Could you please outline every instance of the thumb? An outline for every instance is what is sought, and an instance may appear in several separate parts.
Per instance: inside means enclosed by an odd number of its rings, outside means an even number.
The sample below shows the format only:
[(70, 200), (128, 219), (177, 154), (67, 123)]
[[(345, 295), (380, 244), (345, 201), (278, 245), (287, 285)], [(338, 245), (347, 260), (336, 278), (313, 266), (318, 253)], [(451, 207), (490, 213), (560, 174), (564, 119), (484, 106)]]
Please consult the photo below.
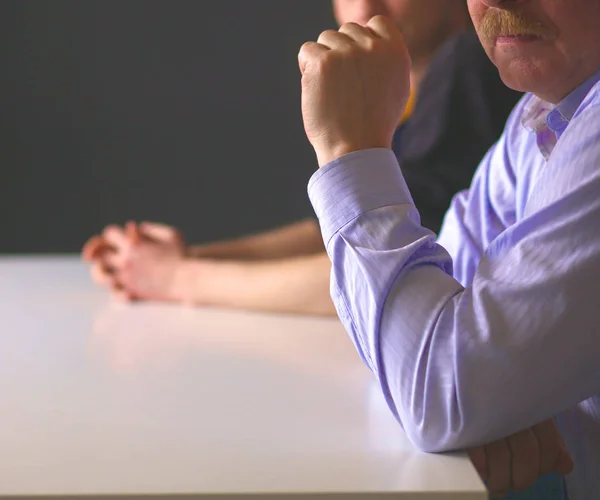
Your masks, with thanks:
[(87, 241), (82, 250), (82, 255), (83, 259), (87, 261), (91, 261), (98, 257), (98, 256), (105, 245), (105, 243), (101, 236), (94, 236)]
[(125, 233), (132, 244), (136, 245), (140, 243), (142, 239), (141, 233), (136, 223), (132, 221), (128, 221), (125, 226)]
[(167, 225), (149, 222), (142, 222), (139, 227), (141, 234), (146, 237), (158, 242), (163, 242), (176, 241), (181, 242), (183, 239), (179, 231), (172, 227)]

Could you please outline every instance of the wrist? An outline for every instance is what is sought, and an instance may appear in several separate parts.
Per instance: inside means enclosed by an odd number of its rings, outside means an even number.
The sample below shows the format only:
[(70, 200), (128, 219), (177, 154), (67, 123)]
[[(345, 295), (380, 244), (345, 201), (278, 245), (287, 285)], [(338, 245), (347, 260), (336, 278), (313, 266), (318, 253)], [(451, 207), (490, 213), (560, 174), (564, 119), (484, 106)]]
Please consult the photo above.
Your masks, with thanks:
[(192, 257), (184, 257), (176, 262), (173, 272), (173, 277), (170, 288), (170, 293), (172, 300), (183, 303), (201, 305), (202, 299), (198, 285), (202, 279), (199, 275), (202, 271), (202, 266), (200, 261)]
[(315, 150), (318, 162), (319, 169), (335, 160), (354, 152), (371, 149), (391, 149), (391, 144), (385, 143), (374, 143), (367, 143), (359, 145), (357, 144), (339, 144), (321, 147), (315, 147)]

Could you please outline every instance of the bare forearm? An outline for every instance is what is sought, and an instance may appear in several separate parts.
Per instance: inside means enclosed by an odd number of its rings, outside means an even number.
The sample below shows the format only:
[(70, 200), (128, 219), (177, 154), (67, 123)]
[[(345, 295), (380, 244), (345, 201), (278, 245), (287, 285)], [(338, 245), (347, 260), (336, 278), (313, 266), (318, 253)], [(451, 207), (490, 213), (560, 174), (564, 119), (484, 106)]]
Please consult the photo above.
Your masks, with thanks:
[(258, 260), (269, 259), (280, 259), (297, 256), (314, 254), (325, 251), (318, 225), (315, 219), (306, 220), (267, 232), (226, 241), (194, 246), (189, 247), (189, 253), (191, 257), (221, 259)]
[(334, 316), (336, 313), (329, 294), (329, 280), (331, 265), (327, 254), (323, 253), (286, 259), (262, 261), (229, 261), (187, 259), (177, 273), (174, 292), (178, 300), (201, 305), (290, 313)]

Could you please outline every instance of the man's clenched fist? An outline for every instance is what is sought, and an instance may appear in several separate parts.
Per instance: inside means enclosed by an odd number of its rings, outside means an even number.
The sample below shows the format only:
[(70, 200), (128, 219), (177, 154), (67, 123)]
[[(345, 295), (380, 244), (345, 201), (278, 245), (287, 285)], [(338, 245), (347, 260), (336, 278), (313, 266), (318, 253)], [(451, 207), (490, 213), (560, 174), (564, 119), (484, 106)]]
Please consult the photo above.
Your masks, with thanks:
[(316, 42), (308, 42), (303, 45), (298, 56), (302, 79), (302, 109), (306, 133), (315, 150), (320, 166), (350, 152), (377, 147), (390, 148), (394, 132), (406, 105), (410, 91), (410, 57), (401, 34), (391, 21), (381, 15), (373, 18), (363, 27), (353, 23), (344, 24), (338, 31), (329, 30), (322, 33)]

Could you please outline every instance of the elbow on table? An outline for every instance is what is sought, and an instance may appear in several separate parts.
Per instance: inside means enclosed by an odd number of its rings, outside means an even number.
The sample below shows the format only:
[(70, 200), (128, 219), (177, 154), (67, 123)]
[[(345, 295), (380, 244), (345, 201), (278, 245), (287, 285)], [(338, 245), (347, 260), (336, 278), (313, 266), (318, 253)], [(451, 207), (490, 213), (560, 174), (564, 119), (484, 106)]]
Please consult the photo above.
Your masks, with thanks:
[(410, 429), (405, 426), (407, 436), (412, 445), (419, 450), (426, 453), (443, 453), (463, 450), (467, 447), (461, 443), (463, 440), (460, 435), (454, 435), (441, 429), (434, 429), (430, 428), (425, 430), (418, 430)]
[(478, 428), (474, 421), (472, 426), (465, 423), (470, 421), (462, 415), (450, 415), (440, 410), (433, 415), (418, 418), (416, 412), (404, 417), (401, 423), (411, 444), (421, 451), (428, 453), (440, 453), (460, 451), (488, 442), (485, 428)]
[(441, 453), (461, 451), (486, 444), (508, 435), (511, 428), (515, 427), (515, 415), (505, 411), (498, 411), (498, 405), (494, 404), (495, 398), (490, 395), (492, 391), (468, 391), (469, 387), (448, 383), (454, 377), (429, 377), (425, 382), (417, 376), (414, 381), (407, 378), (400, 381), (399, 377), (393, 378), (386, 373), (387, 377), (379, 382), (388, 404), (412, 445), (421, 451), (428, 453)]

